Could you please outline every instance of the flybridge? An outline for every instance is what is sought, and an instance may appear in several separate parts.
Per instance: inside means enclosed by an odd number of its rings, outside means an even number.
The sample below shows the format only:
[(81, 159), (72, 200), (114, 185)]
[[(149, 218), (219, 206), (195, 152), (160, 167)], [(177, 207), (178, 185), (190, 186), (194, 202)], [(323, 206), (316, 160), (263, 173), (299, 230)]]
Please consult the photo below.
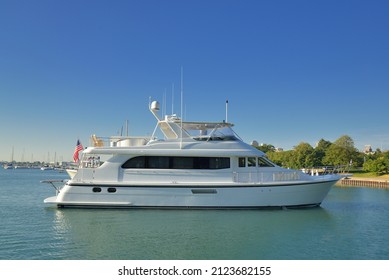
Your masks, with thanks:
[(191, 138), (195, 140), (204, 141), (232, 141), (240, 139), (232, 129), (233, 125), (232, 123), (222, 122), (185, 122), (180, 118), (175, 115), (166, 115), (163, 120), (158, 114), (160, 107), (159, 103), (157, 101), (153, 101), (150, 105), (150, 110), (158, 121), (157, 126), (155, 129), (151, 138), (153, 139), (156, 131), (156, 128), (159, 127), (164, 135), (168, 139), (178, 139)]

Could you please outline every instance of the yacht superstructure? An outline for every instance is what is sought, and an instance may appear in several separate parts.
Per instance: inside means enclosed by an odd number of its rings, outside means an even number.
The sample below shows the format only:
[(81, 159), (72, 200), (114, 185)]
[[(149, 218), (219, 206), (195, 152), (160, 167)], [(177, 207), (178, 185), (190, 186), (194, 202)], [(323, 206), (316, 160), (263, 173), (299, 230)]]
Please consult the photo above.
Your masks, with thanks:
[(155, 139), (154, 134), (150, 137), (133, 137), (111, 138), (108, 146), (96, 136), (92, 136), (94, 145), (83, 151), (78, 170), (74, 177), (57, 190), (57, 195), (46, 199), (44, 203), (51, 203), (61, 207), (118, 207), (141, 208), (249, 208), (319, 206), (332, 186), (341, 178), (337, 175), (311, 176), (297, 170), (286, 169), (278, 166), (269, 160), (264, 153), (244, 142), (232, 131), (232, 123), (186, 122), (174, 115), (162, 117), (158, 116), (159, 104), (155, 101), (150, 104), (150, 110), (157, 119), (157, 127), (163, 132), (164, 140)]

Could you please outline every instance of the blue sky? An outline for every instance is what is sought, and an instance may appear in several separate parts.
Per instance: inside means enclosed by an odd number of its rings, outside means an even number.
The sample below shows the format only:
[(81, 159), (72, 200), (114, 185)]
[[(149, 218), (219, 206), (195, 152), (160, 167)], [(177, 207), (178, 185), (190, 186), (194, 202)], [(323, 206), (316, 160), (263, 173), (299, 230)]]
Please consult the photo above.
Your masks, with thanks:
[(247, 142), (256, 141), (290, 149), (301, 142), (307, 142), (313, 145), (322, 138), (333, 142), (344, 134), (352, 137), (358, 150), (370, 143), (375, 148), (389, 149), (389, 35), (389, 1), (364, 1), (308, 1), (222, 0), (152, 1), (146, 0), (86, 1), (40, 1), (0, 0), (0, 160), (10, 160), (12, 147), (15, 147), (14, 160), (46, 160), (56, 154), (58, 159), (70, 160), (78, 137), (86, 147), (91, 134), (106, 136), (115, 135), (128, 119), (130, 135), (151, 134), (156, 123), (148, 110), (149, 97), (162, 101), (165, 91), (167, 112), (171, 113), (172, 87), (174, 82), (174, 111), (180, 113), (180, 86), (181, 66), (184, 70), (184, 89), (185, 119), (193, 121), (222, 121), (225, 117), (225, 100), (229, 99), (229, 121), (236, 123), (235, 131)]

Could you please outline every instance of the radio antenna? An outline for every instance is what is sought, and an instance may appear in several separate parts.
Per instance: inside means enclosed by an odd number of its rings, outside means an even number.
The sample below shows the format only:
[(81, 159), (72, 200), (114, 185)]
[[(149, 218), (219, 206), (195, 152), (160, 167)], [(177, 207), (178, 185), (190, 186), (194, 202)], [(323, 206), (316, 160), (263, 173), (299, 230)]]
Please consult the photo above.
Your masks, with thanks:
[(182, 149), (182, 142), (183, 130), (182, 132), (183, 128), (183, 68), (181, 65), (181, 124), (180, 135), (181, 133), (180, 138), (181, 138), (180, 143), (180, 149)]
[(171, 115), (175, 114), (174, 113), (174, 83), (172, 83), (172, 110)]
[(225, 111), (226, 109), (225, 115), (226, 113), (225, 118), (225, 122), (228, 123), (228, 98), (226, 101), (226, 108)]

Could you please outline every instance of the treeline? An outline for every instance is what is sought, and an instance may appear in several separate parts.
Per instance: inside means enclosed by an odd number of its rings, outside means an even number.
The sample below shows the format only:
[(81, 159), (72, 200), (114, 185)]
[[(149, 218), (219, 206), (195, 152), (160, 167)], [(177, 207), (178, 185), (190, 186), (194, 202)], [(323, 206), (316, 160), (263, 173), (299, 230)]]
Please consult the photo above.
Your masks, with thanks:
[(389, 173), (389, 151), (383, 152), (378, 149), (373, 153), (366, 154), (357, 150), (355, 147), (353, 139), (347, 135), (339, 137), (334, 143), (323, 139), (320, 140), (315, 148), (308, 143), (302, 142), (296, 146), (295, 146), (293, 150), (283, 151), (277, 151), (273, 145), (267, 144), (263, 144), (257, 147), (256, 148), (266, 153), (269, 159), (281, 166), (295, 169), (310, 168), (322, 166), (349, 166), (354, 169), (359, 168), (363, 168), (364, 171), (373, 172), (380, 175)]

